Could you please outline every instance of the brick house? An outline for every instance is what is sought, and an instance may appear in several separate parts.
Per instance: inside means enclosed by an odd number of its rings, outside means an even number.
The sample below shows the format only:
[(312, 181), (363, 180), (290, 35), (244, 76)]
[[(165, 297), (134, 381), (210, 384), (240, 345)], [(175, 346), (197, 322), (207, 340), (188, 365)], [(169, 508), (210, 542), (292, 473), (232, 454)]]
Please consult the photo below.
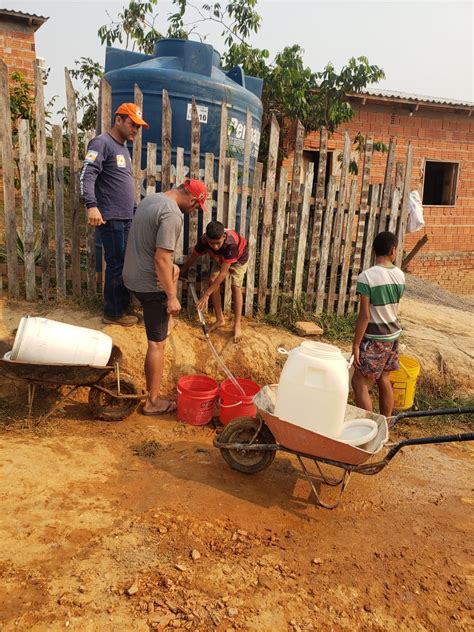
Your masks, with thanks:
[(34, 62), (36, 58), (35, 41), (35, 32), (47, 21), (47, 17), (6, 9), (0, 9), (0, 57), (6, 64), (10, 74), (16, 70), (24, 74), (25, 78), (29, 83), (33, 83), (34, 79)]
[[(417, 189), (422, 197), (426, 227), (420, 231), (407, 236), (406, 251), (410, 250), (425, 233), (429, 240), (409, 265), (408, 271), (458, 293), (474, 295), (474, 114), (474, 103), (406, 94), (399, 92), (376, 90), (348, 97), (356, 113), (352, 121), (340, 127), (329, 140), (328, 173), (337, 174), (340, 164), (337, 158), (343, 148), (343, 134), (346, 129), (353, 139), (358, 132), (388, 144), (391, 137), (397, 138), (396, 161), (405, 162), (407, 142), (412, 141), (414, 153), (412, 190)], [(314, 162), (316, 168), (319, 157), (319, 132), (311, 132), (306, 137), (304, 147), (304, 163)], [(376, 152), (373, 159), (372, 181), (383, 182), (386, 155)], [(291, 150), (283, 163), (291, 168), (293, 158)]]

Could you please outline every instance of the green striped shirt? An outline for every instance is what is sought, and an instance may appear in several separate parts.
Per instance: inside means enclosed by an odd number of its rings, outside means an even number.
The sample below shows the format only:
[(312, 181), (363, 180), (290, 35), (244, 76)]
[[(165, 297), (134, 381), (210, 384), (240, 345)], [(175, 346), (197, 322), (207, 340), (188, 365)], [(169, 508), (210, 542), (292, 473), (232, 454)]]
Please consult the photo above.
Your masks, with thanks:
[(365, 333), (365, 337), (373, 340), (388, 341), (396, 340), (400, 335), (402, 330), (397, 319), (398, 304), (404, 292), (405, 286), (405, 274), (395, 266), (388, 267), (376, 265), (360, 273), (358, 277), (356, 292), (369, 298), (369, 322)]

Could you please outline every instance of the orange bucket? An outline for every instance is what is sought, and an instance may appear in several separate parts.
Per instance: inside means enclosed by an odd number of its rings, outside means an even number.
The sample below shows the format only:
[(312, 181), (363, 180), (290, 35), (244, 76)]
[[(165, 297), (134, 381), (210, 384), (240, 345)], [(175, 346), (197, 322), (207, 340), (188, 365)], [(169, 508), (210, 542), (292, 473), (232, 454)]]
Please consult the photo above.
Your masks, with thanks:
[(225, 380), (221, 385), (220, 390), (220, 420), (222, 424), (226, 425), (235, 418), (243, 416), (255, 417), (257, 409), (253, 402), (255, 395), (260, 391), (261, 387), (253, 381), (243, 378), (236, 378), (236, 380), (243, 390), (245, 394), (240, 392), (230, 379)]
[(196, 375), (189, 375), (180, 378), (177, 386), (178, 396), (177, 401), (178, 405), (177, 416), (179, 420), (192, 425), (204, 425), (210, 422), (213, 416), (218, 393), (218, 383), (213, 379), (206, 376)]

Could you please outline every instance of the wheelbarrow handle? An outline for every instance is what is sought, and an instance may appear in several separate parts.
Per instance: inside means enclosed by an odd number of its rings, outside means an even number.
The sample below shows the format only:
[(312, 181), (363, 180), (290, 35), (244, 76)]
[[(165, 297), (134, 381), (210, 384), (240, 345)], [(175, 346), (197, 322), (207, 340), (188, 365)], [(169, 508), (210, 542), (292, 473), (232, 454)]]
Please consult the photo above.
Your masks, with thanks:
[(474, 432), (469, 433), (460, 433), (456, 434), (407, 439), (398, 443), (389, 450), (384, 459), (385, 463), (389, 461), (403, 448), (407, 446), (420, 445), (438, 444), (456, 442), (474, 441)]
[(474, 414), (474, 406), (470, 406), (466, 407), (457, 407), (418, 411), (406, 411), (400, 413), (391, 419), (390, 427), (393, 426), (399, 421), (403, 419), (410, 418), (430, 417), (434, 416), (451, 415)]

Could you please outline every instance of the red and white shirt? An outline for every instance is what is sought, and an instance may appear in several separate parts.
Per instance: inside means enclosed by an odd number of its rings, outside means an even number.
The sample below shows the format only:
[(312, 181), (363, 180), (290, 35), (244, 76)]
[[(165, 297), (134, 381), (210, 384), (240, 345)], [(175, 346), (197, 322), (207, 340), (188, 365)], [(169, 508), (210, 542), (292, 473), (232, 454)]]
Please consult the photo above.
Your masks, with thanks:
[(247, 262), (249, 257), (248, 244), (246, 239), (235, 231), (230, 229), (225, 229), (225, 239), (223, 244), (219, 250), (215, 250), (209, 245), (205, 234), (200, 237), (194, 249), (195, 253), (200, 256), (207, 254), (221, 266), (224, 262), (232, 264), (235, 263), (243, 264)]

